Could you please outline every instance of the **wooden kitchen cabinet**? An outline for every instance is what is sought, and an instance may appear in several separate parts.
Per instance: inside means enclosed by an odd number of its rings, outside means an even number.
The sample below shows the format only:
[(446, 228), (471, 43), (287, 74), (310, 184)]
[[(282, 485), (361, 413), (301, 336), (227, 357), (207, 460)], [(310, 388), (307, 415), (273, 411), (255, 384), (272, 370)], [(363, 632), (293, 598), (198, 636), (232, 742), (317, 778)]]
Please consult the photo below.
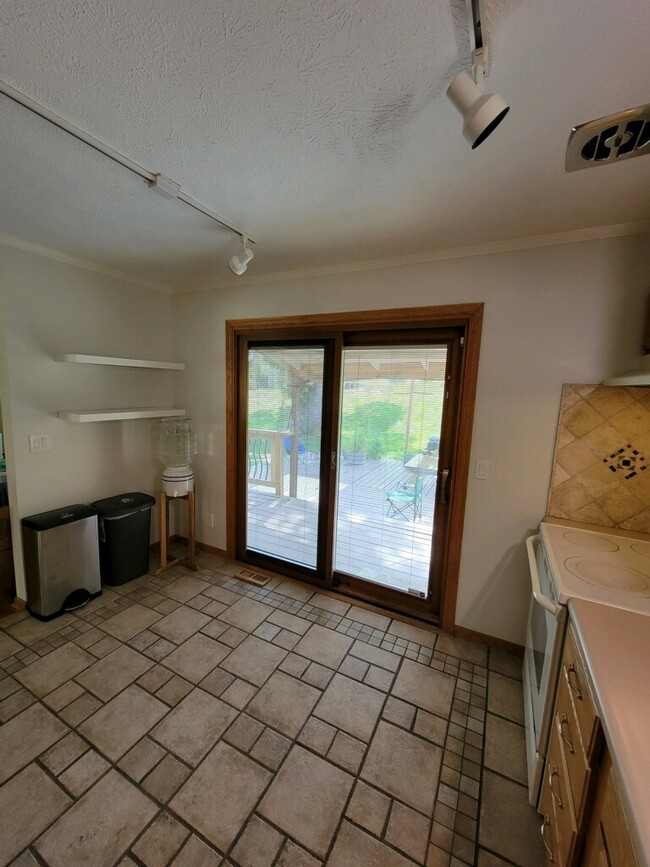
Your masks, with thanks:
[(568, 626), (556, 696), (553, 724), (540, 796), (539, 809), (542, 815), (541, 833), (546, 848), (548, 864), (561, 867), (638, 867), (624, 814), (611, 772), (611, 761), (604, 743), (603, 733), (591, 690), (585, 664), (577, 645), (571, 625)]
[(639, 867), (632, 843), (629, 830), (614, 777), (612, 773), (611, 758), (606, 751), (600, 766), (599, 780), (585, 843), (584, 856), (581, 867)]

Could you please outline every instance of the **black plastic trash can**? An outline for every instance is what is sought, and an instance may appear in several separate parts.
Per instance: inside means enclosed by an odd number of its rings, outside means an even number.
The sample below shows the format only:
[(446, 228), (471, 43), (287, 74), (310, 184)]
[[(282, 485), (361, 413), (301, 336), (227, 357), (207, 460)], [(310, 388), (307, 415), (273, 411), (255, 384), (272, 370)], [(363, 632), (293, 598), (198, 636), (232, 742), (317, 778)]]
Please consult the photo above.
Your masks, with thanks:
[(123, 584), (146, 573), (149, 568), (149, 551), (151, 508), (156, 503), (153, 497), (144, 493), (130, 492), (91, 503), (98, 516), (99, 549), (101, 578), (103, 583), (114, 586)]

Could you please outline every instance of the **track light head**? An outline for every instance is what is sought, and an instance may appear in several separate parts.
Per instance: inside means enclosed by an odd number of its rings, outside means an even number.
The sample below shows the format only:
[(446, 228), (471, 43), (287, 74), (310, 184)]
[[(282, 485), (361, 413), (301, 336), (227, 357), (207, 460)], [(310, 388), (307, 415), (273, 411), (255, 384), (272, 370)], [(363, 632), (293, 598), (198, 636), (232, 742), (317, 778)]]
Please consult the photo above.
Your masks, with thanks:
[(484, 93), (467, 72), (462, 71), (455, 77), (447, 90), (447, 96), (464, 118), (463, 135), (475, 150), (495, 129), (509, 111), (509, 107), (498, 94)]
[(254, 257), (254, 253), (247, 245), (247, 238), (242, 235), (242, 248), (241, 252), (232, 256), (228, 262), (228, 266), (234, 275), (240, 276), (245, 273), (250, 262)]

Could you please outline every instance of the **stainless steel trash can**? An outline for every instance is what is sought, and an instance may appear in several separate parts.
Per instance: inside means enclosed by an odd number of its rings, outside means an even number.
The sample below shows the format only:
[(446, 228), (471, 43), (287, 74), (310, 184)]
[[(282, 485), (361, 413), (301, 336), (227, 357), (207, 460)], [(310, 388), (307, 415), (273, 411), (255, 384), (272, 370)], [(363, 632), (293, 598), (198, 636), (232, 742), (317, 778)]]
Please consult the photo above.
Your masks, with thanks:
[(97, 521), (97, 516), (93, 509), (85, 505), (75, 504), (64, 508), (22, 518), (22, 529), (28, 611), (40, 619), (49, 619), (64, 612), (80, 607), (101, 593)]

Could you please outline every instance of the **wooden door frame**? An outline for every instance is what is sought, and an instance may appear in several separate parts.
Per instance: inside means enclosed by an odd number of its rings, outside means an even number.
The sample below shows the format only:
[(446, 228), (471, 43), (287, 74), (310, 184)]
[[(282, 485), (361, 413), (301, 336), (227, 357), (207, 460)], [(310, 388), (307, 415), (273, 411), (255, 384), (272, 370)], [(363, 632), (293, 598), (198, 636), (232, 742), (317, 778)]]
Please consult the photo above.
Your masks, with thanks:
[(238, 504), (237, 493), (238, 455), (236, 432), (238, 381), (238, 341), (241, 334), (260, 334), (285, 329), (295, 335), (308, 336), (334, 329), (354, 330), (399, 329), (430, 327), (465, 327), (465, 337), (461, 373), (457, 434), (451, 486), (448, 539), (440, 610), (439, 627), (450, 632), (454, 630), (468, 479), (470, 466), (471, 440), (476, 396), (484, 303), (478, 303), (424, 307), (388, 309), (235, 320), (226, 320), (226, 463), (227, 555), (232, 558), (236, 557)]

